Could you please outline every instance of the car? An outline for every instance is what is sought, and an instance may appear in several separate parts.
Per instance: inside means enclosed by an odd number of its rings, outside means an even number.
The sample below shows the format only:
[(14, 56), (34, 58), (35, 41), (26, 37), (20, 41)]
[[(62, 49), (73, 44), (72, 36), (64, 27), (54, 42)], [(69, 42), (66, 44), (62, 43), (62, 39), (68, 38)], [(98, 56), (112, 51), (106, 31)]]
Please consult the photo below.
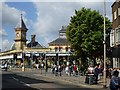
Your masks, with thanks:
[(5, 69), (5, 65), (3, 63), (0, 67), (2, 68), (0, 69)]

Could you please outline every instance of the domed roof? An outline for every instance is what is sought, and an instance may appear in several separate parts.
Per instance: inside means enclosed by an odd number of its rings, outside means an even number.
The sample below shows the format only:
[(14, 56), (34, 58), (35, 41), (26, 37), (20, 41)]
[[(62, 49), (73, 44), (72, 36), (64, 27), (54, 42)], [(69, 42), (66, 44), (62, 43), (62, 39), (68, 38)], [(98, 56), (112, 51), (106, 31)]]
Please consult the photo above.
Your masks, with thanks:
[[(37, 42), (35, 42), (31, 44), (31, 42), (29, 43), (27, 43), (27, 47), (32, 48), (46, 48)], [(15, 43), (13, 43), (10, 49), (11, 50), (16, 50)]]
[(49, 45), (52, 44), (68, 44), (67, 39), (65, 38), (58, 38), (49, 43)]
[(27, 47), (38, 48), (43, 48), (43, 46), (37, 42), (35, 41), (36, 42), (31, 42), (27, 44)]

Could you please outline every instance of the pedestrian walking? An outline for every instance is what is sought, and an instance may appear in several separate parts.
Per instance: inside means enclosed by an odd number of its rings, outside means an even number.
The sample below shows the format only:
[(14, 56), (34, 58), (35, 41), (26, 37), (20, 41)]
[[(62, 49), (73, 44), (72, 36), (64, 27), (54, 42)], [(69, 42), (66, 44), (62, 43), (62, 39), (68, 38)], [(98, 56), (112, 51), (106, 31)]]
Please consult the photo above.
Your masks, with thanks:
[(76, 65), (74, 65), (74, 68), (73, 75), (75, 75), (76, 77), (77, 73), (77, 69)]
[(72, 64), (71, 66), (70, 64), (69, 69), (70, 73), (69, 71), (70, 75), (69, 73), (70, 76), (73, 75), (73, 71), (74, 69)]
[(39, 64), (36, 64), (36, 68), (39, 69)]
[(59, 65), (58, 68), (59, 74), (61, 77), (62, 73), (61, 75), (62, 70), (62, 66)]
[(45, 68), (44, 67), (44, 62), (42, 62), (41, 65), (41, 69)]
[(59, 75), (58, 74), (58, 66), (56, 64), (55, 69), (55, 76)]
[(98, 80), (100, 80), (102, 75), (103, 71), (102, 67), (99, 65), (98, 70)]
[(93, 66), (90, 65), (87, 70), (88, 74), (93, 74), (93, 70), (94, 70)]
[(116, 69), (113, 73), (113, 76), (111, 77), (110, 84), (110, 90), (116, 90), (120, 89), (120, 78), (118, 77), (119, 73)]
[(95, 83), (96, 84), (98, 84), (98, 65), (99, 67), (98, 63), (95, 67), (93, 73), (94, 71)]
[(65, 71), (67, 76), (68, 74), (68, 77), (70, 73), (68, 72), (70, 72), (69, 67), (70, 66), (66, 66)]
[(55, 69), (56, 65), (54, 63), (52, 66), (52, 70), (51, 68), (53, 75), (55, 73)]

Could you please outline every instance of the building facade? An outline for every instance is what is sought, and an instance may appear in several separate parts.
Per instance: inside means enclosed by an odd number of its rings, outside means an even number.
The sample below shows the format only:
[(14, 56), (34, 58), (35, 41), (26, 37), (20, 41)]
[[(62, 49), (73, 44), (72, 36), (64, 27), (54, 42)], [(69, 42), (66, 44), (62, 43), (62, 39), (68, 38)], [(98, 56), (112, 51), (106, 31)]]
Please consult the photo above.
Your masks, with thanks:
[(57, 52), (55, 53), (59, 52), (64, 53), (72, 51), (71, 50), (71, 48), (67, 41), (66, 34), (66, 29), (63, 25), (60, 31), (59, 29), (59, 37), (51, 42), (49, 43), (49, 47), (52, 53), (53, 52)]
[(20, 18), (20, 19), (16, 27), (15, 28), (15, 39), (13, 44), (10, 49), (10, 50), (4, 52), (0, 52), (0, 61), (4, 62), (5, 61), (6, 61), (12, 64), (13, 65), (18, 64), (16, 65), (20, 65), (24, 63), (25, 66), (27, 66), (34, 62), (35, 64), (39, 64), (44, 61), (45, 61), (45, 62), (47, 66), (47, 63), (51, 64), (51, 62), (56, 64), (58, 65), (60, 61), (61, 59), (63, 63), (64, 59), (66, 65), (66, 61), (70, 59), (69, 58), (71, 54), (71, 48), (67, 41), (66, 34), (66, 28), (62, 26), (62, 27), (59, 31), (59, 37), (51, 42), (49, 44), (48, 42), (49, 46), (47, 49), (46, 47), (41, 45), (40, 43), (36, 41), (36, 35), (31, 35), (31, 39), (27, 44), (27, 37), (26, 39), (28, 28), (26, 26), (22, 17), (22, 14)]
[(71, 47), (68, 42), (66, 36), (66, 28), (67, 27), (63, 26), (62, 27), (59, 31), (59, 37), (56, 39), (49, 43), (48, 42), (50, 50), (50, 51), (49, 55), (50, 53), (52, 57), (53, 56), (57, 55), (58, 59), (57, 57), (57, 61), (61, 61), (65, 64), (70, 61), (70, 57), (72, 53), (73, 49), (72, 51)]
[(113, 64), (113, 68), (120, 68), (120, 0), (115, 0), (117, 1), (113, 3), (112, 8), (112, 22), (113, 20), (112, 24), (112, 28), (110, 36), (110, 45), (112, 49)]
[[(35, 59), (38, 57), (45, 52), (46, 52), (46, 53), (50, 51), (50, 49), (43, 46), (37, 42), (35, 38), (37, 36), (35, 35), (31, 35), (31, 40), (28, 44), (27, 42), (27, 38), (26, 37), (28, 29), (27, 28), (22, 17), (22, 14), (20, 18), (20, 19), (16, 27), (15, 28), (15, 38), (14, 43), (11, 47), (10, 50), (4, 52), (0, 52), (0, 59), (2, 62), (6, 61), (13, 64), (14, 66), (14, 64), (21, 65), (21, 63), (25, 62), (24, 63), (24, 65), (28, 66), (28, 64), (33, 63), (30, 61), (35, 61), (35, 63), (37, 62), (38, 64), (38, 59)], [(32, 58), (34, 57), (36, 56), (36, 58)]]

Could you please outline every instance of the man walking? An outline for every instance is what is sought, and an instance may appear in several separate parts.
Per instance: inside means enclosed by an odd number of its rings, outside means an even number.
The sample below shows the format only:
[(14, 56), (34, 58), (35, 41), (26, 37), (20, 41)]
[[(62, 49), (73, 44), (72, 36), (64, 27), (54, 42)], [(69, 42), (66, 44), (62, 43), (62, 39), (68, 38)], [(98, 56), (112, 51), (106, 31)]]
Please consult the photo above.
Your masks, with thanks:
[(97, 64), (94, 69), (94, 74), (95, 80), (95, 84), (98, 84), (98, 73), (99, 71), (98, 66), (100, 65)]

